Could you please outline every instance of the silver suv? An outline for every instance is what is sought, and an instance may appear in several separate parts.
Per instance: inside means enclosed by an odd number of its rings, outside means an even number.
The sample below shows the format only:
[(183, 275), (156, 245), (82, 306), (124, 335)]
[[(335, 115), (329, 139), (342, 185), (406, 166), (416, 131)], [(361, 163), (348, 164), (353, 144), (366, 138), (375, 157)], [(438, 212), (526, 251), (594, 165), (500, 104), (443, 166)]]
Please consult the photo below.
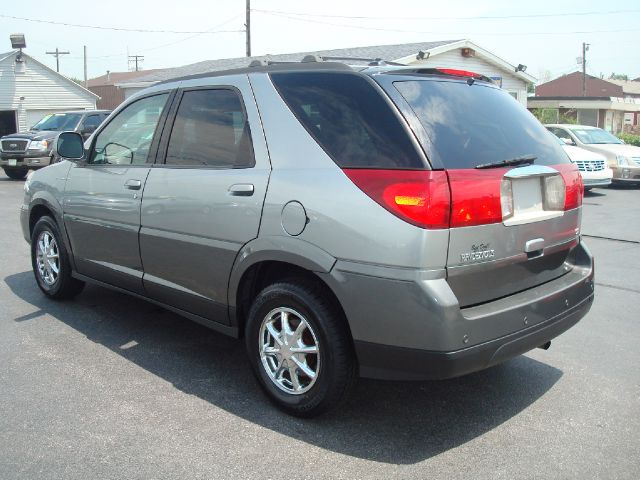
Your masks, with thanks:
[(382, 66), (355, 68), (334, 62), (307, 63), (263, 66), (178, 79), (149, 88), (119, 107), (84, 145), (78, 133), (62, 132), (55, 147), (64, 161), (36, 172), (27, 180), (21, 217), (24, 236), (30, 244), (35, 278), (43, 293), (55, 299), (74, 297), (87, 281), (144, 298), (218, 331), (245, 339), (247, 352), (258, 381), (271, 400), (291, 415), (314, 416), (343, 401), (358, 375), (383, 379), (442, 379), (484, 369), (536, 347), (548, 347), (550, 340), (577, 323), (588, 312), (594, 296), (593, 261), (580, 236), (582, 185), (578, 170), (540, 123), (504, 91), (483, 76), (463, 71)]

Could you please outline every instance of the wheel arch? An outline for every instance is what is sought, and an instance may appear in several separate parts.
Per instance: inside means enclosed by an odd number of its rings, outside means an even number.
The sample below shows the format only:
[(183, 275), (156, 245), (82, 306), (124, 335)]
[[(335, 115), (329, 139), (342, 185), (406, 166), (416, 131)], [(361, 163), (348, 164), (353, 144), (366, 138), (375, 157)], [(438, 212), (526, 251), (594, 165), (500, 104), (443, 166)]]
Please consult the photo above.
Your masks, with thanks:
[(267, 285), (279, 280), (294, 277), (308, 278), (315, 282), (334, 300), (344, 316), (347, 328), (350, 330), (344, 309), (332, 287), (322, 278), (321, 274), (330, 272), (336, 262), (335, 258), (323, 250), (309, 243), (299, 239), (284, 237), (257, 239), (244, 246), (238, 255), (230, 279), (228, 293), (229, 314), (232, 325), (238, 328), (239, 336), (243, 335), (244, 326), (251, 301), (259, 291)]
[(64, 224), (63, 213), (57, 202), (47, 198), (46, 194), (38, 192), (40, 195), (34, 197), (31, 201), (29, 207), (28, 225), (29, 231), (29, 239), (33, 234), (33, 230), (38, 220), (44, 216), (50, 216), (56, 224), (59, 230), (66, 248), (69, 253), (69, 261), (74, 271), (75, 269), (75, 263), (70, 241)]

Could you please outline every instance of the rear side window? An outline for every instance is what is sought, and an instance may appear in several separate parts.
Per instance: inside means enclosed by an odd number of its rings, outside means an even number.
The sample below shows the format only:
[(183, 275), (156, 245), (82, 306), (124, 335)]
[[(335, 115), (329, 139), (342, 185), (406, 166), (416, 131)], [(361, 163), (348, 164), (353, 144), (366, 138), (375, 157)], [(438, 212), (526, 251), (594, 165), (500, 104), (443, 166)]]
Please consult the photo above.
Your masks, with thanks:
[(83, 123), (82, 127), (83, 129), (90, 128), (96, 128), (100, 125), (101, 121), (102, 121), (100, 116), (96, 114), (94, 115), (90, 115), (86, 117)]
[(255, 163), (248, 124), (241, 100), (236, 91), (227, 89), (185, 91), (176, 116), (167, 151), (166, 164), (184, 166), (204, 166), (222, 168), (234, 168), (253, 167)]
[(570, 162), (561, 146), (554, 141), (540, 122), (504, 90), (477, 82), (471, 85), (466, 82), (445, 80), (411, 80), (394, 82), (395, 87), (409, 103), (425, 129), (435, 151), (446, 169), (469, 169), (481, 164), (497, 162), (523, 156), (536, 156), (535, 165), (555, 165)]
[(305, 128), (332, 159), (342, 168), (423, 169), (425, 166), (408, 135), (389, 105), (367, 80), (357, 75), (350, 74), (298, 72), (294, 73), (271, 73), (271, 79), (285, 102)]

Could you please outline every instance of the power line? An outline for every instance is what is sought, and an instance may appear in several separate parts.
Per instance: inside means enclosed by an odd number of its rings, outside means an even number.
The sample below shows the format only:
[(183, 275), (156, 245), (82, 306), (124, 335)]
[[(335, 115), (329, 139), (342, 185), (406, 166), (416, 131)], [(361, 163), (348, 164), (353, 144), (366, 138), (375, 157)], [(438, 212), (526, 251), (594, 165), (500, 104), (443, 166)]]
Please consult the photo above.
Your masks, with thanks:
[(369, 27), (359, 25), (335, 23), (321, 20), (291, 16), (287, 14), (273, 13), (267, 13), (266, 11), (254, 10), (256, 12), (272, 16), (294, 20), (302, 22), (313, 23), (333, 26), (347, 28), (372, 31), (380, 31), (398, 33), (411, 33), (437, 35), (480, 35), (503, 36), (557, 35), (585, 34), (600, 33), (609, 33), (638, 32), (640, 29), (623, 29), (580, 31), (535, 32), (512, 32), (507, 33), (503, 32), (470, 32), (466, 31), (462, 32), (418, 31), (419, 30), (396, 29)]
[(533, 18), (543, 18), (558, 17), (577, 16), (606, 15), (636, 13), (640, 13), (640, 10), (620, 10), (597, 12), (598, 11), (582, 12), (575, 12), (544, 14), (531, 14), (509, 15), (456, 17), (458, 16), (432, 16), (428, 17), (422, 16), (401, 16), (397, 17), (389, 16), (356, 16), (342, 15), (316, 14), (297, 12), (291, 12), (274, 10), (252, 9), (252, 11), (261, 13), (326, 18), (358, 19), (367, 20), (475, 20), (498, 19)]
[(244, 30), (195, 31), (160, 30), (148, 29), (135, 29), (115, 27), (111, 27), (92, 25), (74, 24), (70, 23), (28, 18), (9, 15), (4, 14), (0, 14), (0, 18), (5, 18), (32, 22), (56, 25), (70, 27), (85, 28), (102, 30), (119, 31), (141, 33), (158, 33), (181, 34), (206, 34), (233, 33), (244, 32)]
[[(174, 41), (167, 43), (162, 44), (147, 48), (137, 49), (142, 52), (147, 52), (163, 48), (187, 41), (195, 38), (203, 34), (201, 33), (196, 33), (196, 34)], [(238, 14), (211, 28), (213, 29), (203, 33), (208, 33), (212, 31), (216, 28), (221, 27), (243, 16), (243, 14)], [(121, 57), (127, 53), (122, 53), (93, 56), (92, 59), (101, 59), (108, 58)], [(73, 56), (69, 58), (79, 59), (83, 57), (78, 56)], [(239, 30), (238, 33), (244, 33), (244, 30)]]

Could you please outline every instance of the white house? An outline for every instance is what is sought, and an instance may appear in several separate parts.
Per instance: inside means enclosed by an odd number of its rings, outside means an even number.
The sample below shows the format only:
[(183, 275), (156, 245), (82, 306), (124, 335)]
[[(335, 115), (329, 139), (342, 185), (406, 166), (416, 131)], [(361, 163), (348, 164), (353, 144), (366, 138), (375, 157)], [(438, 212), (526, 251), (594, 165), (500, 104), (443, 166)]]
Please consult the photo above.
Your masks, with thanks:
[(75, 109), (95, 109), (98, 96), (69, 79), (46, 66), (23, 52), (16, 50), (0, 55), (0, 136), (28, 129), (46, 114)]
[(258, 60), (281, 62), (296, 62), (309, 55), (338, 59), (344, 63), (354, 63), (348, 59), (380, 59), (413, 66), (438, 67), (467, 70), (482, 74), (493, 79), (499, 85), (526, 106), (527, 102), (527, 85), (538, 80), (525, 72), (526, 66), (519, 64), (515, 66), (469, 40), (453, 40), (448, 41), (425, 42), (406, 44), (360, 47), (308, 52), (225, 59), (205, 61), (181, 67), (157, 70), (147, 75), (116, 84), (119, 88), (123, 89), (125, 98), (142, 89), (159, 82), (173, 78), (248, 66), (251, 61)]

